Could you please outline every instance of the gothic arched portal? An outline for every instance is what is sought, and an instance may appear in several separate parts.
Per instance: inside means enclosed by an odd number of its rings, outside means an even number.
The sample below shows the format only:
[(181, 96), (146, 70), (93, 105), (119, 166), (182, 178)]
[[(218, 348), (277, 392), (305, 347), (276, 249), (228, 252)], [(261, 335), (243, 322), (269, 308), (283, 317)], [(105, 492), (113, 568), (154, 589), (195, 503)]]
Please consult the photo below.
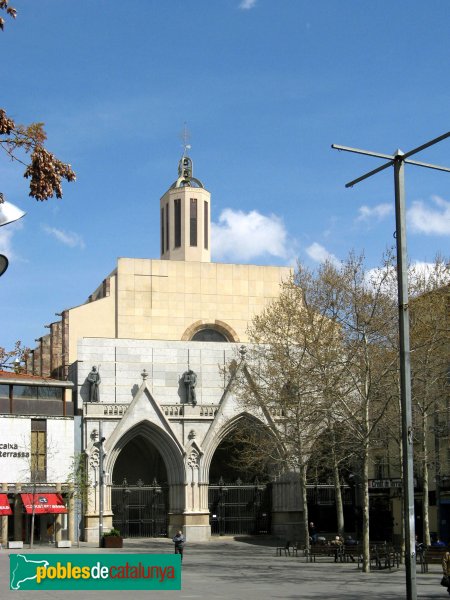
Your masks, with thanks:
[(176, 504), (174, 489), (170, 489), (169, 484), (174, 488), (183, 480), (182, 458), (168, 435), (151, 422), (143, 421), (126, 432), (115, 445), (111, 453), (110, 463), (112, 472), (111, 505), (113, 516), (113, 526), (118, 529), (124, 537), (158, 537), (167, 536), (169, 524), (168, 519), (169, 508)]
[(244, 417), (234, 421), (221, 438), (212, 456), (209, 471), (209, 490), (208, 499), (212, 535), (260, 534), (270, 533), (271, 523), (271, 504), (270, 465), (262, 452), (258, 454), (258, 447), (262, 448), (267, 431), (264, 425), (255, 419)]
[(116, 460), (113, 471), (112, 476), (113, 485), (121, 485), (125, 479), (128, 485), (136, 485), (140, 482), (147, 485), (151, 484), (155, 480), (161, 484), (167, 484), (167, 471), (161, 454), (150, 440), (141, 434), (139, 434), (126, 443)]

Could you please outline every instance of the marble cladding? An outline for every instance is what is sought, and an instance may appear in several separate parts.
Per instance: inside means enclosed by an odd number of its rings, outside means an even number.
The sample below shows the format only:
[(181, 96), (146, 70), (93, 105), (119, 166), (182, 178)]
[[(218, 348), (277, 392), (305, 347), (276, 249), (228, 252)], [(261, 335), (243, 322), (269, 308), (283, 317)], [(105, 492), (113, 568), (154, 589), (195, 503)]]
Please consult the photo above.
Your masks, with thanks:
[(185, 387), (182, 379), (183, 373), (190, 368), (197, 374), (196, 395), (198, 404), (211, 404), (218, 403), (226, 386), (226, 379), (223, 370), (233, 359), (239, 359), (238, 349), (241, 344), (121, 339), (85, 338), (78, 342), (78, 387), (80, 396), (84, 402), (88, 400), (89, 390), (86, 378), (93, 365), (99, 368), (101, 378), (100, 391), (100, 402), (105, 403), (130, 403), (142, 383), (142, 373), (145, 368), (148, 374), (147, 382), (156, 400), (162, 404), (179, 404), (185, 402)]

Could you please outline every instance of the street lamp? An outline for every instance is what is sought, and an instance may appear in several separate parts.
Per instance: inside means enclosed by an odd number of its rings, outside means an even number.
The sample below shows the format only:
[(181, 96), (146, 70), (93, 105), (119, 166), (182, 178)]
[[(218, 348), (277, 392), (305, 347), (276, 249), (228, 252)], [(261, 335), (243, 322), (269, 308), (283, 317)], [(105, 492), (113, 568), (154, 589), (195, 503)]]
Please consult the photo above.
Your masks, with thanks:
[(396, 223), (397, 269), (399, 322), (400, 362), (400, 391), (402, 423), (402, 441), (403, 461), (402, 470), (404, 491), (405, 533), (405, 563), (407, 600), (417, 600), (414, 516), (413, 435), (412, 418), (410, 355), (407, 257), (406, 242), (406, 227), (404, 173), (404, 164), (410, 164), (435, 170), (450, 172), (450, 168), (430, 164), (410, 159), (414, 155), (429, 147), (450, 137), (450, 131), (405, 153), (399, 149), (392, 155), (333, 144), (331, 148), (388, 160), (383, 165), (345, 184), (346, 188), (352, 187), (358, 183), (392, 166), (394, 167), (395, 211)]
[[(22, 218), (26, 213), (14, 205), (6, 201), (2, 193), (0, 193), (0, 226), (6, 225)], [(7, 270), (9, 263), (8, 258), (4, 255), (0, 253), (0, 276)]]

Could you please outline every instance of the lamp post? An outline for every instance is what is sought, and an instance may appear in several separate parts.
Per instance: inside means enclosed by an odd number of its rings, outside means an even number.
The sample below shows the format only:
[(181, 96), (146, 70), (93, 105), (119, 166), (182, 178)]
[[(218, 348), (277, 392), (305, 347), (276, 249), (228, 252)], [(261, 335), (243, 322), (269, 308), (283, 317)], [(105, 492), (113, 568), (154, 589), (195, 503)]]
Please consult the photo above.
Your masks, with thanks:
[(395, 207), (396, 225), (398, 298), (399, 320), (400, 364), (400, 385), (402, 416), (403, 481), (404, 493), (405, 528), (405, 556), (407, 600), (417, 600), (415, 546), (414, 513), (413, 436), (411, 396), (411, 380), (410, 357), (409, 325), (408, 286), (407, 261), (404, 168), (405, 163), (432, 169), (450, 172), (450, 168), (438, 166), (409, 159), (409, 157), (449, 137), (450, 131), (414, 149), (404, 153), (400, 149), (391, 155), (332, 144), (333, 149), (366, 155), (387, 160), (384, 164), (348, 183), (345, 187), (352, 187), (356, 184), (389, 167), (394, 166)]

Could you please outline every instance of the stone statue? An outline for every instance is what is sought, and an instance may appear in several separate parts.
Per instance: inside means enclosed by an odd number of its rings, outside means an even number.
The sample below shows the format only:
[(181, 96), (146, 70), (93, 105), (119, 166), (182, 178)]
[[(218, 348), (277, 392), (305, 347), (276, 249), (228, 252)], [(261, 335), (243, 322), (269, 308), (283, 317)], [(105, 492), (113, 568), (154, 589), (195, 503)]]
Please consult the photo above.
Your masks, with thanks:
[(186, 401), (194, 406), (197, 404), (195, 388), (197, 380), (197, 376), (194, 371), (190, 369), (184, 373), (183, 377), (183, 381), (185, 385), (186, 391)]
[(89, 402), (99, 402), (100, 400), (99, 385), (101, 381), (100, 375), (95, 366), (93, 366), (91, 371), (88, 375), (87, 380), (89, 384), (90, 388), (89, 393)]

